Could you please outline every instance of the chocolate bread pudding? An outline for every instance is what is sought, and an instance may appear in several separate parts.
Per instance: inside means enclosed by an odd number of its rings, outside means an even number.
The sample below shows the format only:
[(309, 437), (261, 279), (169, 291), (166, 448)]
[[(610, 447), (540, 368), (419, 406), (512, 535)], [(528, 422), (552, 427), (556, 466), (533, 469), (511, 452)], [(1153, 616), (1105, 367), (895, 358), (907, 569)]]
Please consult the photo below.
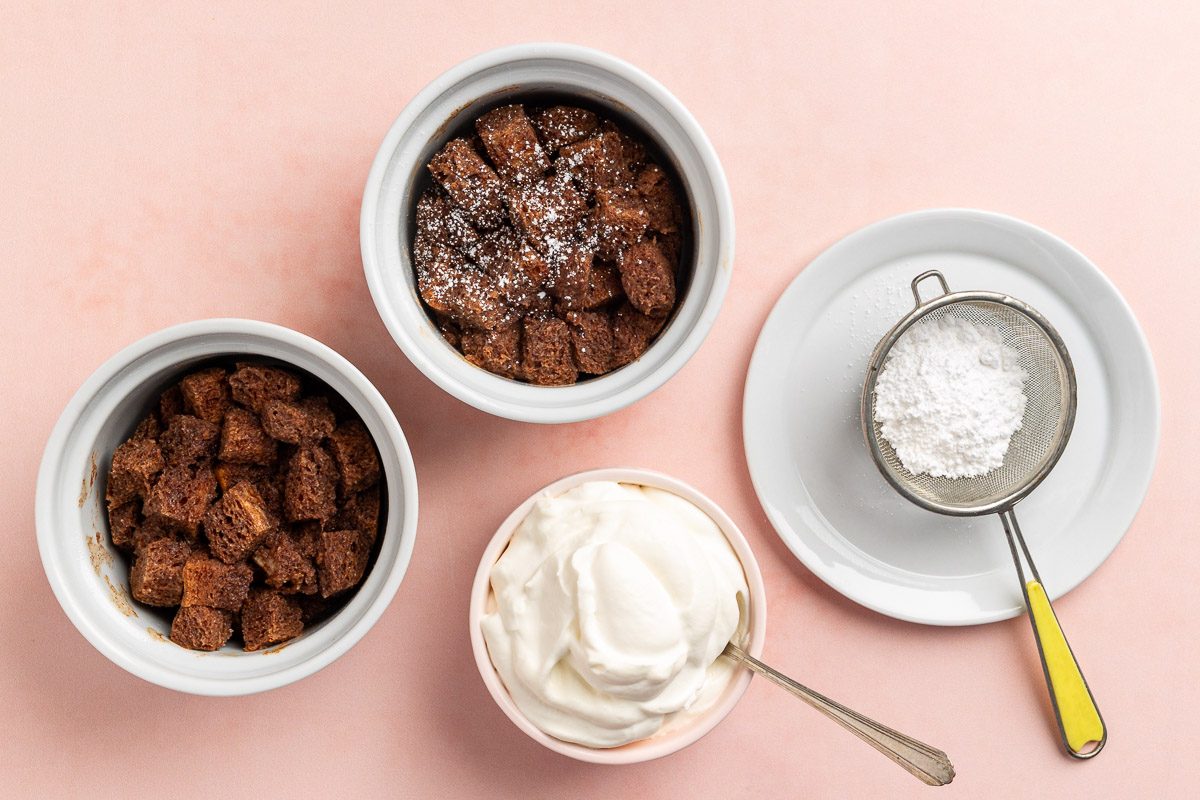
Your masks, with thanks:
[(169, 610), (173, 617), (169, 639), (189, 649), (216, 651), (237, 634), (247, 652), (286, 642), (341, 607), (365, 577), (381, 527), (380, 460), (371, 436), (355, 412), (321, 383), (269, 364), (239, 363), (193, 371), (162, 393), (157, 406), (114, 452), (107, 478), (106, 497), (111, 543), (129, 556), (131, 595), (140, 604)]
[(471, 363), (501, 376), (538, 385), (565, 385), (612, 371), (639, 358), (664, 327), (679, 295), (685, 226), (684, 210), (674, 180), (654, 159), (644, 141), (591, 110), (569, 105), (528, 106), (513, 104), (496, 107), (474, 120), (473, 130), (449, 141), (428, 163), (433, 182), (417, 201), (412, 252), (420, 295), (443, 337)]

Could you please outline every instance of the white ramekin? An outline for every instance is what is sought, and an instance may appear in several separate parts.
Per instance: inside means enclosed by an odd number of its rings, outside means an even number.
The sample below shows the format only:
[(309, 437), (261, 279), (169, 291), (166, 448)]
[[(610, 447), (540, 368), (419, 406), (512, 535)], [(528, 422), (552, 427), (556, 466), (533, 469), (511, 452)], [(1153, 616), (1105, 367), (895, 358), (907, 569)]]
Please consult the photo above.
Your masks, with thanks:
[[(667, 381), (695, 353), (715, 321), (729, 283), (734, 253), (734, 218), (728, 185), (714, 150), (697, 122), (678, 100), (653, 78), (615, 57), (588, 48), (562, 44), (525, 44), (489, 51), (456, 66), (433, 81), (408, 104), (385, 137), (372, 166), (364, 192), (360, 223), (361, 248), (367, 281), (379, 313), (398, 346), (425, 375), (455, 397), (491, 414), (523, 421), (555, 424), (603, 416), (637, 401)], [(573, 94), (636, 124), (671, 162), (683, 183), (694, 227), (690, 283), (668, 326), (640, 359), (607, 375), (562, 388), (534, 386), (496, 376), (469, 363), (439, 335), (420, 302), (410, 255), (410, 235), (415, 197), (430, 158), (448, 139), (458, 123), (505, 99), (534, 93)]]
[[(345, 653), (376, 622), (396, 592), (410, 560), (416, 532), (417, 488), (414, 464), (405, 438), (387, 402), (357, 368), (330, 348), (303, 334), (268, 323), (234, 319), (214, 319), (182, 324), (152, 334), (112, 356), (83, 384), (64, 410), (47, 443), (38, 477), (36, 507), (38, 545), (48, 581), (65, 612), (82, 634), (104, 655), (134, 675), (171, 689), (203, 695), (241, 695), (278, 687), (312, 674)], [(368, 427), (381, 455), (387, 514), (376, 563), (353, 598), (333, 616), (284, 646), (250, 654), (231, 646), (210, 653), (187, 650), (169, 641), (170, 616), (130, 601), (126, 562), (109, 542), (104, 498), (105, 474), (114, 450), (153, 405), (158, 394), (192, 365), (219, 356), (257, 357), (290, 364), (315, 376), (348, 401)]]
[(710, 499), (688, 484), (655, 471), (627, 468), (607, 468), (582, 472), (562, 478), (530, 496), (505, 519), (484, 551), (473, 583), (469, 609), (469, 635), (477, 667), (490, 694), (507, 717), (523, 732), (552, 751), (586, 762), (605, 764), (631, 764), (663, 757), (691, 745), (709, 732), (729, 714), (746, 691), (753, 676), (749, 669), (741, 669), (712, 706), (682, 725), (648, 738), (614, 748), (593, 748), (557, 739), (541, 731), (520, 710), (510, 695), (489, 656), (481, 625), (493, 601), (490, 579), (492, 567), (503, 553), (517, 528), (540, 498), (560, 494), (588, 481), (613, 481), (658, 488), (688, 500), (709, 516), (725, 535), (742, 566), (749, 592), (747, 638), (743, 648), (756, 658), (761, 656), (766, 634), (766, 593), (760, 569), (746, 539), (729, 516)]

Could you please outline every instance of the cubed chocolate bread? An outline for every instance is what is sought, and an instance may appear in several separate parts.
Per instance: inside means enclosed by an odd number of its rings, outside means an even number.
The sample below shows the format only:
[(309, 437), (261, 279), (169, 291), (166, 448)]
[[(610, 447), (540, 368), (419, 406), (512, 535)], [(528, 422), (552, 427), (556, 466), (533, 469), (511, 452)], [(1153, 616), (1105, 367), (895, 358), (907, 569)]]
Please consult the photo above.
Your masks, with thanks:
[[(221, 461), (234, 464), (268, 465), (274, 462), (277, 456), (277, 445), (275, 439), (264, 429), (264, 425), (255, 414), (245, 409), (235, 407), (226, 412), (222, 426), (218, 456)], [(267, 408), (276, 403), (287, 402), (274, 400), (267, 404)]]
[(527, 184), (539, 180), (549, 169), (549, 160), (539, 142), (534, 128), (527, 116), (522, 105), (515, 104), (499, 107), (488, 112), (477, 119), (475, 125), (477, 133), (485, 148), (488, 156), (502, 179), (514, 184)]
[(286, 518), (292, 522), (304, 520), (329, 520), (336, 512), (335, 501), (339, 472), (334, 460), (324, 448), (318, 445), (300, 447), (290, 459), (284, 486), (284, 510)]
[(143, 513), (149, 519), (183, 531), (190, 537), (194, 537), (209, 506), (216, 498), (216, 480), (211, 468), (206, 465), (195, 467), (171, 464), (164, 469), (148, 495), (143, 507)]
[(176, 384), (163, 391), (159, 400), (159, 422), (165, 428), (175, 416), (184, 413), (184, 402), (182, 393), (178, 384)]
[(163, 454), (155, 440), (145, 439), (132, 439), (121, 444), (114, 451), (107, 482), (106, 495), (108, 506), (112, 508), (129, 502), (134, 499), (147, 497), (165, 464)]
[(233, 634), (232, 613), (222, 610), (193, 605), (180, 608), (175, 614), (170, 631), (170, 640), (187, 649), (202, 651), (215, 651), (222, 647)]
[(575, 232), (589, 209), (586, 200), (567, 177), (555, 175), (515, 189), (508, 197), (510, 212), (518, 230), (552, 265), (577, 249)]
[(346, 495), (357, 492), (375, 483), (380, 476), (380, 462), (369, 432), (363, 423), (357, 420), (350, 420), (338, 426), (329, 438), (329, 450), (336, 464), (341, 480), (341, 488)]
[(175, 415), (159, 439), (163, 456), (168, 464), (188, 466), (206, 463), (216, 456), (221, 436), (221, 426), (188, 414)]
[(208, 422), (219, 425), (231, 404), (231, 396), (224, 369), (217, 367), (193, 373), (183, 378), (179, 384), (186, 409), (193, 415)]
[(612, 360), (613, 347), (612, 326), (608, 312), (584, 312), (570, 311), (565, 314), (565, 319), (570, 329), (575, 364), (581, 372), (596, 375), (602, 374), (608, 371)]
[(561, 304), (565, 306), (574, 305), (587, 295), (590, 289), (593, 252), (588, 249), (575, 249), (564, 259), (559, 260), (551, 271), (547, 286), (552, 296)]
[(668, 177), (662, 169), (656, 165), (651, 164), (643, 168), (636, 177), (634, 186), (636, 194), (640, 198), (647, 213), (648, 226), (651, 230), (665, 234), (679, 232), (682, 219), (682, 208)]
[(130, 589), (134, 599), (147, 605), (162, 607), (179, 605), (183, 591), (183, 570), (191, 551), (190, 547), (182, 541), (164, 538), (149, 543), (138, 552), (130, 572)]
[(497, 175), (466, 139), (459, 138), (449, 141), (430, 162), (429, 169), (435, 179), (447, 193), (452, 203), (463, 212), (471, 223), (482, 229), (493, 228), (504, 219), (503, 191), (501, 182)]
[(605, 132), (612, 132), (617, 134), (621, 144), (621, 167), (628, 175), (635, 175), (647, 161), (647, 154), (645, 146), (639, 141), (630, 136), (611, 120), (604, 120), (599, 127)]
[(564, 147), (555, 163), (556, 170), (560, 173), (569, 175), (581, 189), (587, 192), (594, 192), (598, 189), (623, 186), (629, 177), (622, 167), (622, 150), (620, 137), (614, 132), (606, 132)]
[(254, 651), (292, 639), (301, 633), (304, 626), (300, 607), (291, 598), (273, 590), (254, 589), (249, 595), (241, 610), (241, 628), (245, 651)]
[(367, 538), (360, 530), (342, 530), (338, 531), (322, 531), (316, 560), (321, 596), (327, 598), (338, 594), (354, 587), (362, 580), (369, 556), (370, 546)]
[(493, 373), (512, 378), (518, 376), (520, 368), (520, 344), (521, 326), (517, 323), (493, 331), (471, 330), (463, 332), (461, 339), (461, 350), (466, 360)]
[(523, 374), (529, 382), (540, 385), (563, 385), (576, 383), (577, 369), (573, 359), (571, 337), (567, 324), (561, 319), (555, 317), (543, 318), (526, 317), (523, 322), (522, 361)]
[(439, 248), (429, 267), (418, 272), (418, 287), (420, 295), (432, 311), (452, 317), (465, 327), (492, 329), (512, 320), (512, 312), (504, 299), (496, 278), (468, 264), (460, 254), (445, 248)]
[(157, 415), (151, 412), (139, 423), (130, 439), (140, 439), (157, 440), (162, 431)]
[(650, 342), (665, 324), (665, 318), (657, 318), (646, 316), (625, 301), (612, 316), (613, 340), (613, 351), (612, 370), (628, 364), (640, 357), (649, 346)]
[(108, 518), (110, 537), (114, 546), (126, 550), (133, 550), (135, 534), (140, 523), (141, 502), (135, 499), (110, 509), (108, 513)]
[(629, 192), (607, 188), (596, 190), (596, 205), (593, 211), (593, 221), (596, 229), (597, 241), (597, 255), (605, 260), (616, 261), (624, 250), (639, 240), (645, 231), (648, 223), (648, 215), (640, 200)]
[(619, 264), (622, 284), (631, 305), (649, 317), (664, 317), (674, 307), (676, 295), (674, 269), (657, 245), (651, 241), (641, 241), (630, 246), (622, 253)]
[[(320, 535), (325, 526), (320, 520), (308, 520), (290, 524), (289, 531), (301, 555), (310, 560), (315, 562), (319, 547)], [(338, 529), (346, 526), (330, 522), (331, 529)]]
[(239, 364), (228, 380), (233, 400), (256, 413), (260, 413), (267, 402), (272, 399), (293, 400), (298, 397), (301, 389), (301, 383), (298, 377), (285, 370), (273, 367)]
[(417, 233), (425, 242), (460, 249), (469, 256), (481, 250), (484, 238), (472, 225), (465, 210), (453, 204), (446, 194), (431, 188), (423, 193), (418, 202), (416, 213), (416, 225)]
[(309, 594), (316, 592), (318, 587), (316, 570), (312, 558), (305, 555), (294, 533), (282, 531), (273, 532), (258, 548), (253, 555), (253, 560), (264, 572), (266, 585), (285, 594), (293, 594), (298, 593)]
[(243, 562), (228, 564), (202, 551), (196, 551), (188, 558), (183, 569), (183, 592), (181, 600), (182, 607), (199, 606), (235, 612), (240, 610), (247, 597), (253, 577), (253, 571), (249, 565)]
[(212, 553), (223, 562), (230, 564), (246, 559), (262, 541), (277, 525), (260, 494), (253, 484), (248, 481), (243, 481), (231, 487), (204, 515), (204, 527)]
[(563, 105), (557, 105), (541, 110), (533, 116), (533, 123), (540, 137), (544, 148), (552, 155), (556, 154), (560, 148), (591, 136), (599, 131), (599, 121), (595, 113), (578, 107)]
[(361, 531), (367, 536), (370, 546), (374, 544), (379, 532), (381, 503), (380, 496), (380, 483), (376, 484), (359, 492), (348, 496), (338, 514), (332, 527), (343, 529), (352, 529)]
[(142, 551), (148, 544), (163, 539), (184, 541), (184, 535), (169, 525), (155, 519), (143, 519), (134, 531), (132, 546), (135, 553)]
[(262, 413), (262, 427), (271, 438), (294, 445), (318, 443), (331, 434), (335, 426), (335, 418), (326, 400), (320, 397), (311, 397), (294, 402), (274, 400), (266, 404)]
[(446, 316), (440, 315), (436, 315), (435, 323), (438, 331), (446, 342), (452, 347), (456, 349), (460, 347), (462, 331), (458, 324)]

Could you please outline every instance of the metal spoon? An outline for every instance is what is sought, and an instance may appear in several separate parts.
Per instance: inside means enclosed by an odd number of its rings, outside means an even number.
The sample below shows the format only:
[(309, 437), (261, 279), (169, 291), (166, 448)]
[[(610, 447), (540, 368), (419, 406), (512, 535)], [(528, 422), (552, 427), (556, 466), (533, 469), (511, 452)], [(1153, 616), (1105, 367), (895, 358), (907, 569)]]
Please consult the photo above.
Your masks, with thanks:
[(946, 753), (874, 721), (800, 684), (730, 643), (726, 645), (723, 655), (741, 663), (751, 670), (792, 693), (866, 742), (926, 784), (936, 786), (949, 784), (955, 776), (955, 770)]

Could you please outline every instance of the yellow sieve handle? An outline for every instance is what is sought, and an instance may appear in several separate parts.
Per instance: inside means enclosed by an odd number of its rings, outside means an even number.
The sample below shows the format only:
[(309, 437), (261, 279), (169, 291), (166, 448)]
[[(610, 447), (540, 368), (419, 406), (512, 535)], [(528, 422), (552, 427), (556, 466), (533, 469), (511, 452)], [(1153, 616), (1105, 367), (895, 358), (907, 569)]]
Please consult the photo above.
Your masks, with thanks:
[[(1030, 580), (1025, 585), (1029, 613), (1037, 640), (1052, 702), (1055, 708), (1063, 741), (1072, 756), (1083, 758), (1092, 756), (1099, 752), (1106, 740), (1106, 729), (1093, 697), (1060, 626), (1044, 587), (1038, 580)], [(1091, 749), (1083, 750), (1091, 743), (1096, 743)]]

